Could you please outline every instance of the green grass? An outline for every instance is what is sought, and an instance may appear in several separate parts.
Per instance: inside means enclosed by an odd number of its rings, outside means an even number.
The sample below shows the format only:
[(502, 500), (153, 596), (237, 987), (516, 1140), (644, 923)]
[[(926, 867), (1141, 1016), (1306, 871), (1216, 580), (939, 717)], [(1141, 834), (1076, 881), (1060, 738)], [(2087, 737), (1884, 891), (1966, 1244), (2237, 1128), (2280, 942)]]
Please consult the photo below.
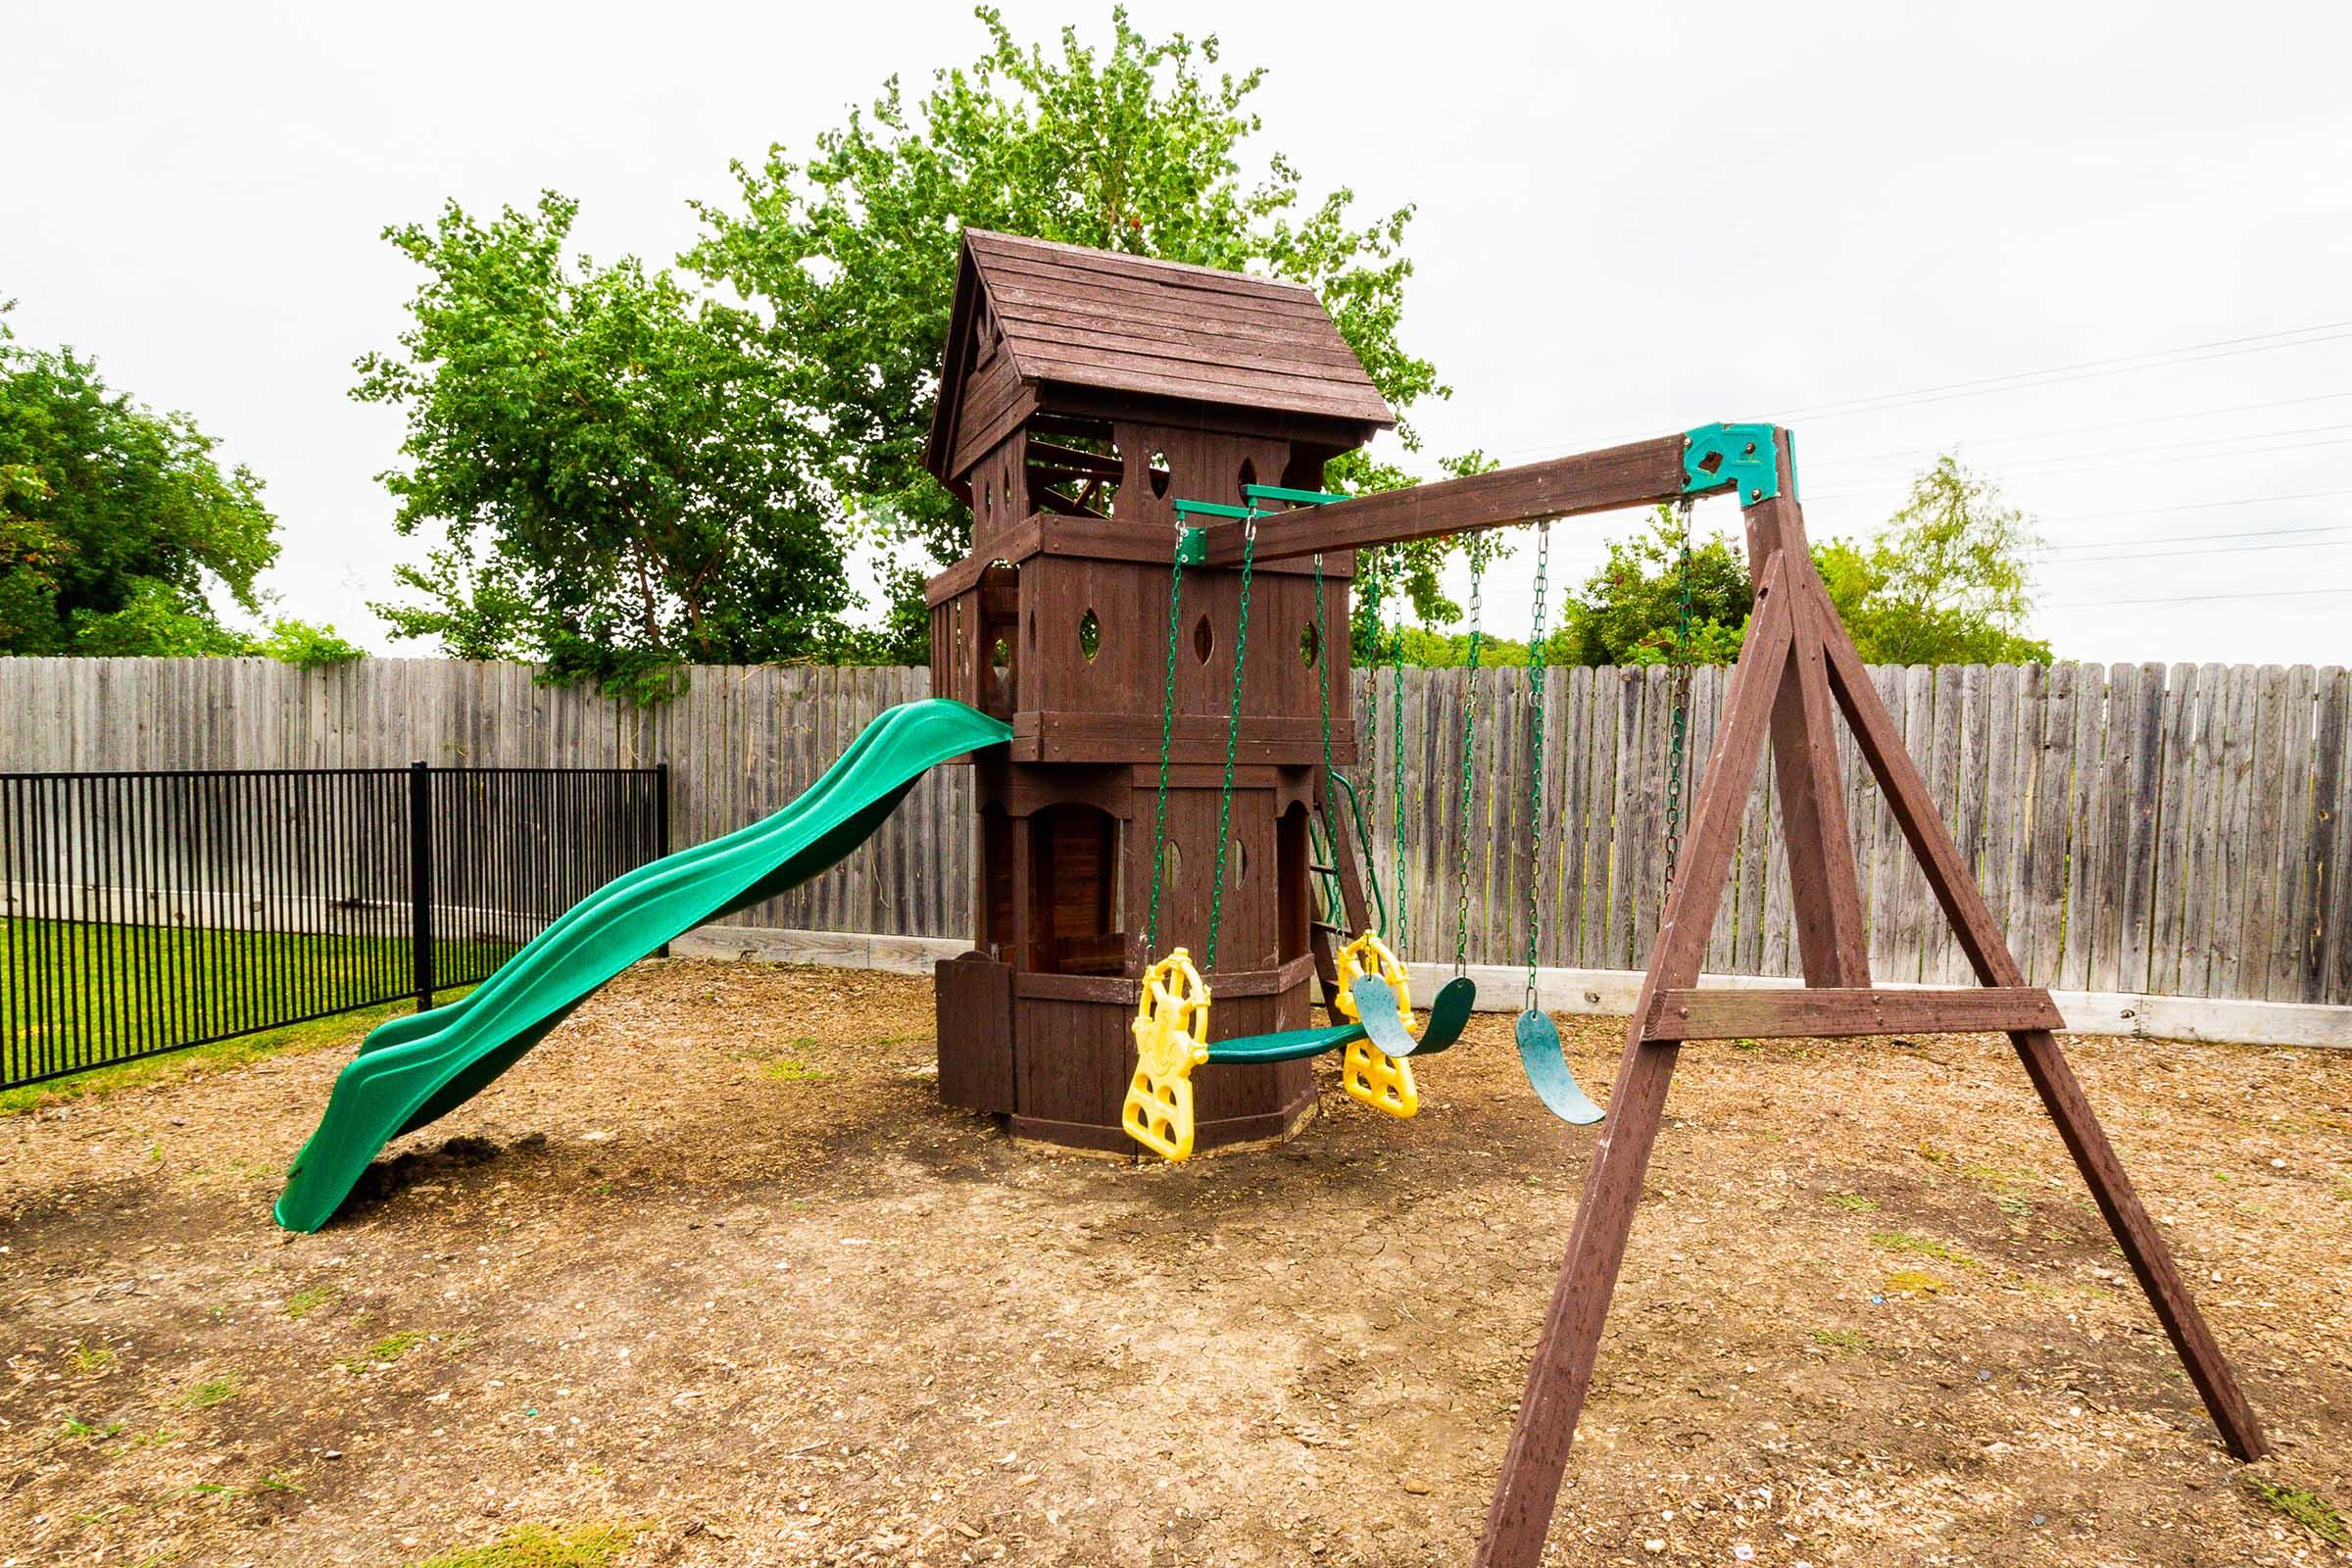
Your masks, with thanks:
[(1866, 1333), (1857, 1329), (1814, 1330), (1811, 1337), (1816, 1344), (1829, 1348), (1844, 1351), (1866, 1351), (1878, 1348), (1878, 1343)]
[(1883, 1286), (1885, 1293), (1909, 1296), (1931, 1296), (1938, 1294), (1947, 1288), (1947, 1282), (1933, 1274), (1922, 1270), (1903, 1270), (1887, 1274)]
[(76, 1344), (68, 1350), (69, 1363), (77, 1374), (85, 1376), (99, 1375), (111, 1370), (116, 1363), (116, 1353), (107, 1347), (92, 1347)]
[[(42, 1070), (51, 1053), (69, 1059), (89, 1044), (103, 1049), (119, 1039), (140, 1048), (180, 1038), (224, 1033), (300, 1008), (328, 1006), (340, 997), (373, 995), (405, 984), (410, 971), (407, 939), (128, 926), (12, 918), (0, 921), (0, 1018), (9, 1019), (7, 1037), (0, 1040), (0, 1079), (16, 1079)], [(152, 1063), (187, 1060), (198, 1053), (212, 1065), (232, 1065), (305, 1042), (320, 1045), (351, 1038), (356, 1022), (373, 1023), (409, 1009), (397, 1003), (74, 1075), (0, 1093), (0, 1114), (90, 1091), (89, 1079), (108, 1089), (171, 1073)], [(466, 973), (493, 965), (513, 950), (506, 946), (445, 940), (435, 948), (440, 973)], [(75, 1019), (89, 1019), (90, 1040), (79, 1039)], [(121, 1081), (103, 1076), (142, 1068), (148, 1071)], [(436, 1000), (453, 1000), (463, 992), (454, 989)]]
[(1965, 1268), (1980, 1268), (1982, 1264), (1972, 1256), (1940, 1241), (1902, 1232), (1875, 1233), (1871, 1238), (1873, 1245), (1884, 1250), (1932, 1257)]
[(557, 1530), (543, 1525), (518, 1525), (490, 1544), (449, 1551), (412, 1564), (410, 1568), (611, 1568), (650, 1526), (632, 1522), (594, 1522)]
[(1826, 1196), (1824, 1200), (1834, 1206), (1843, 1209), (1860, 1212), (1878, 1210), (1881, 1205), (1876, 1200), (1860, 1195), (1849, 1193), (1838, 1193)]
[(235, 1378), (225, 1376), (196, 1384), (181, 1394), (174, 1402), (179, 1407), (193, 1409), (206, 1409), (219, 1405), (239, 1393), (239, 1384)]
[(288, 1297), (284, 1304), (284, 1312), (289, 1319), (299, 1321), (317, 1308), (334, 1299), (339, 1293), (337, 1288), (331, 1285), (320, 1285), (300, 1290)]
[(2336, 1509), (2324, 1498), (2307, 1489), (2278, 1485), (2252, 1475), (2244, 1475), (2244, 1485), (2256, 1500), (2334, 1545), (2352, 1548), (2352, 1527)]
[(420, 1331), (403, 1330), (383, 1337), (358, 1355), (338, 1363), (347, 1371), (360, 1372), (377, 1365), (392, 1363), (426, 1341), (427, 1336)]

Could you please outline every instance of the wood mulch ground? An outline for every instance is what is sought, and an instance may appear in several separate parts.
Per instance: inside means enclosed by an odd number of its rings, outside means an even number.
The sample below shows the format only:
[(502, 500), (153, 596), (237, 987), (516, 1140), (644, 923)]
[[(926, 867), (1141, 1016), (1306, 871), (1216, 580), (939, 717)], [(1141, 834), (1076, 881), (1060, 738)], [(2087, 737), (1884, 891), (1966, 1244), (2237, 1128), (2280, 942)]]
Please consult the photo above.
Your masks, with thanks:
[[(613, 1529), (620, 1563), (1436, 1564), (1468, 1557), (1595, 1134), (1548, 1121), (1522, 1084), (1499, 1017), (1422, 1069), (1423, 1113), (1400, 1125), (1325, 1091), (1321, 1114), (1288, 1147), (1167, 1167), (1042, 1153), (935, 1100), (929, 985), (884, 974), (672, 961), (626, 974), (489, 1093), (395, 1152), (358, 1210), (316, 1237), (279, 1233), (267, 1207), (344, 1054), (291, 1055), (0, 1120), (0, 1558), (9, 1563), (408, 1564), (537, 1527)], [(2321, 1534), (2352, 1489), (2352, 1054), (2077, 1039), (2073, 1058), (2280, 1449), (2251, 1471), (2230, 1462), (2002, 1041), (1932, 1036), (1911, 1043), (1692, 1047), (1685, 1053), (1553, 1536), (1560, 1563), (2247, 1565), (2347, 1561)], [(1579, 1075), (1605, 1089), (1622, 1025), (1573, 1018), (1565, 1029)]]

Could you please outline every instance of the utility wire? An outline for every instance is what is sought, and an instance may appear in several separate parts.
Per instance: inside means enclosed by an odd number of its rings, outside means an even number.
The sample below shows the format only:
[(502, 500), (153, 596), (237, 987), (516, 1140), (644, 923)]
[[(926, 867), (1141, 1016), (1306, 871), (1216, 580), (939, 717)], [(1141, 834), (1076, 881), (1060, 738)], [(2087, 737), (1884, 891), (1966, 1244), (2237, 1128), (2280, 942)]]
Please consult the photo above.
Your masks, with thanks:
[(2250, 600), (2342, 595), (2352, 593), (2352, 586), (2334, 588), (2227, 593), (2202, 593), (2149, 598), (2085, 600), (2063, 602), (2037, 607), (2044, 609), (2077, 608), (2201, 602), (2221, 600)]
[[(2352, 337), (2352, 318), (2040, 368), (1785, 410), (1777, 417), (1781, 422), (1840, 417), (1861, 413), (2035, 387), (2329, 342)], [(1558, 442), (1495, 450), (1495, 458), (1518, 458), (1559, 452)], [(1608, 437), (1595, 445), (1611, 446), (1661, 433), (1652, 427)]]
[(2112, 554), (2073, 557), (2055, 561), (2045, 561), (2045, 564), (2067, 566), (2117, 561), (2148, 561), (2189, 556), (2237, 554), (2291, 549), (2341, 548), (2352, 544), (2352, 538), (2250, 545), (2223, 545), (2199, 547), (2178, 551), (2124, 551)]
[[(2317, 440), (2227, 451), (2181, 454), (2170, 456), (2134, 456), (2121, 462), (2087, 464), (2078, 466), (2044, 470), (2035, 477), (2055, 477), (2201, 461), (2210, 461), (2289, 452), (2306, 452), (2315, 447), (2352, 444), (2352, 435)], [(1885, 496), (1899, 493), (1882, 485), (1815, 494), (1807, 499), (1817, 501), (1878, 495)]]
[(2089, 520), (2193, 511), (2217, 510), (2245, 506), (2308, 500), (2352, 497), (2352, 491), (2330, 491), (2327, 492), (2307, 492), (2232, 498), (2196, 503), (2173, 504), (2157, 507), (2133, 507), (2094, 513), (2079, 513), (2039, 518), (2044, 523)]
[(1785, 422), (1802, 418), (1817, 420), (2003, 391), (2025, 389), (2334, 341), (2352, 336), (2352, 320), (2339, 320), (2267, 333), (2219, 340), (1920, 388), (1784, 411), (1778, 417)]
[[(2090, 424), (2062, 429), (2020, 433), (1981, 439), (1959, 439), (1938, 446), (1907, 448), (1860, 456), (1808, 461), (1807, 472), (1881, 462), (1937, 456), (1946, 450), (1978, 448), (2067, 437), (2168, 422), (2298, 406), (2352, 398), (2350, 390)], [(2230, 437), (2206, 438), (2221, 441)]]
[[(2141, 543), (2157, 546), (2202, 540), (2259, 539), (2281, 535), (2338, 531), (2352, 527), (2352, 523), (2330, 523), (2297, 527), (2276, 528), (2197, 534), (2148, 537)], [(2118, 539), (2041, 545), (2040, 553), (2113, 549), (2128, 542)]]

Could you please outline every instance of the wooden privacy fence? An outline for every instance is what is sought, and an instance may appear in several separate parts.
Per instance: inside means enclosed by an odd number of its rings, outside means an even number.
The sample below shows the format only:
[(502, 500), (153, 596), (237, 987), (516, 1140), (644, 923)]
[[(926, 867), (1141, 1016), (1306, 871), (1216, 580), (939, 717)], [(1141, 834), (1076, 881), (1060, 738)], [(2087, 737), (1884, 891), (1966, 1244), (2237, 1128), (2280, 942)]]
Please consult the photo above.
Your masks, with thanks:
[[(2056, 988), (2352, 1004), (2348, 736), (2352, 678), (2340, 667), (2061, 664), (1880, 668), (1873, 673), (2031, 979)], [(643, 710), (580, 689), (537, 686), (527, 666), (421, 660), (376, 661), (308, 672), (261, 660), (0, 660), (0, 770), (360, 765), (671, 766), (673, 843), (691, 845), (773, 811), (808, 785), (877, 711), (926, 692), (923, 670), (704, 667), (677, 702)], [(1575, 668), (1548, 672), (1542, 810), (1542, 963), (1574, 967), (1640, 968), (1658, 918), (1663, 875), (1670, 690), (1665, 669)], [(1406, 670), (1402, 687), (1405, 880), (1412, 894), (1407, 952), (1420, 960), (1452, 957), (1459, 846), (1471, 845), (1468, 957), (1511, 964), (1524, 956), (1530, 803), (1525, 670), (1484, 671), (1468, 744), (1478, 768), (1468, 823), (1459, 798), (1467, 672)], [(835, 872), (737, 918), (746, 924), (951, 938), (967, 932), (972, 866), (969, 774), (947, 768), (921, 782), (881, 835)], [(1876, 975), (1887, 981), (1963, 982), (1965, 964), (1848, 742), (1843, 768)], [(1724, 973), (1795, 974), (1796, 958), (1768, 768), (1749, 802), (1730, 891), (1714, 930), (1707, 967)], [(1385, 671), (1358, 677), (1355, 708), (1367, 741), (1377, 700), (1379, 737), (1356, 775), (1375, 825), (1374, 864), (1385, 887), (1396, 875), (1396, 686)], [(1725, 670), (1695, 672), (1687, 780), (1702, 768), (1722, 705)]]

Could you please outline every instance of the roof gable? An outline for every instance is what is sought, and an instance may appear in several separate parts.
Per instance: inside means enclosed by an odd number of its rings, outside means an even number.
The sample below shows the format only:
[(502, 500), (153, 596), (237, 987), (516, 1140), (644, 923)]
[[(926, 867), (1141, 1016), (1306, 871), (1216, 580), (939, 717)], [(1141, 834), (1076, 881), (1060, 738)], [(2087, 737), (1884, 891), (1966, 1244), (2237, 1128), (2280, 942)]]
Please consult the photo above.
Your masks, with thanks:
[[(972, 372), (992, 351), (1008, 357), (1010, 373), (1046, 407), (1055, 389), (1103, 392), (1313, 417), (1360, 426), (1359, 441), (1396, 419), (1310, 287), (1240, 273), (967, 228), (963, 237), (947, 355), (927, 456), (932, 470), (945, 478), (956, 417)], [(991, 324), (990, 342), (975, 342), (981, 319)]]

